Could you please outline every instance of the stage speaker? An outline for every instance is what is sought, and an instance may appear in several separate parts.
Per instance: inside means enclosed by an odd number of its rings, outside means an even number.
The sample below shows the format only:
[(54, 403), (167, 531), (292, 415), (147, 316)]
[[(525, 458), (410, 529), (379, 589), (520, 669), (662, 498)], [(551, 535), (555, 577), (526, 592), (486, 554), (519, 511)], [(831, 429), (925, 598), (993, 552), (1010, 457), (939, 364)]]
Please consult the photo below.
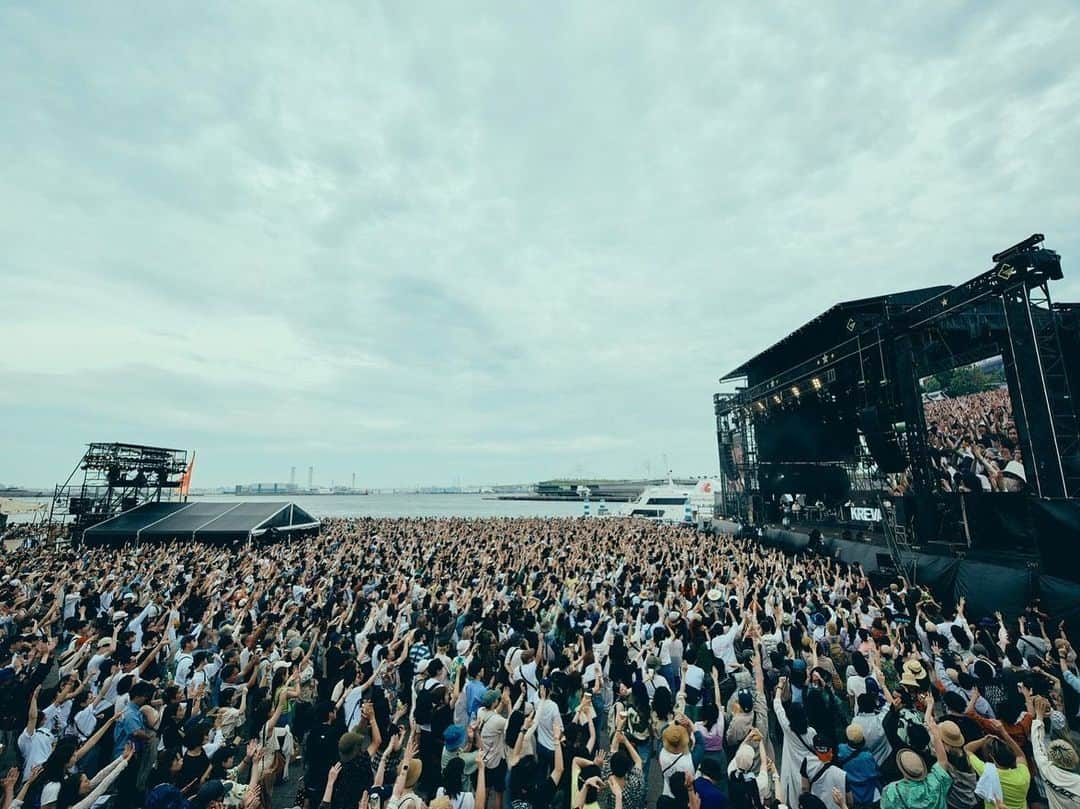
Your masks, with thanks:
[(73, 515), (80, 515), (86, 513), (89, 507), (89, 500), (85, 498), (69, 498), (68, 512)]
[(860, 410), (858, 416), (859, 426), (865, 438), (871, 455), (882, 472), (903, 472), (909, 465), (899, 445), (899, 440), (895, 430), (878, 406), (871, 406)]

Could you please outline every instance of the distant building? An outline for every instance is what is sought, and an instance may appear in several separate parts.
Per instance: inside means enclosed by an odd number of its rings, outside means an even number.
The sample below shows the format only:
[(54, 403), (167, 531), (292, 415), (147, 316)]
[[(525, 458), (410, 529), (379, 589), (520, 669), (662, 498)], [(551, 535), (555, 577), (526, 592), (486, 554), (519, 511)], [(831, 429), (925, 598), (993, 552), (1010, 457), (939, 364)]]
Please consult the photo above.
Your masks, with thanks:
[(298, 488), (295, 483), (291, 483), (269, 482), (270, 483), (260, 483), (236, 484), (234, 493), (237, 495), (275, 495), (292, 494), (298, 492)]

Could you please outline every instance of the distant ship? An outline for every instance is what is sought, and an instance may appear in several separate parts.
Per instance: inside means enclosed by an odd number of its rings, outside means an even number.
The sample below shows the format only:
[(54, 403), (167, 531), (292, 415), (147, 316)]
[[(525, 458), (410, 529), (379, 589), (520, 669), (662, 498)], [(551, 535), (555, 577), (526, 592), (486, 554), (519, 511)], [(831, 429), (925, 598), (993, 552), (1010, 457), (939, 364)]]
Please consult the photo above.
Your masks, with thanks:
[(623, 516), (667, 523), (695, 523), (713, 518), (715, 504), (715, 494), (718, 485), (716, 481), (709, 479), (702, 479), (691, 485), (676, 483), (669, 478), (666, 484), (646, 488), (638, 498), (629, 504), (628, 510)]

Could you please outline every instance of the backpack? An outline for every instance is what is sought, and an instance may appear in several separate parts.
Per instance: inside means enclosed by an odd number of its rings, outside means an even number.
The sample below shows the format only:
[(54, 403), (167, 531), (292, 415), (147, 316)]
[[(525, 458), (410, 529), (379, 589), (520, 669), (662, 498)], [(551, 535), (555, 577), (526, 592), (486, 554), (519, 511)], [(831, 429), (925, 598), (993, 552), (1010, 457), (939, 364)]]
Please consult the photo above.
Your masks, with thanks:
[(434, 700), (432, 694), (433, 689), (427, 689), (421, 688), (416, 698), (416, 702), (413, 716), (417, 724), (424, 725), (430, 724), (434, 713)]

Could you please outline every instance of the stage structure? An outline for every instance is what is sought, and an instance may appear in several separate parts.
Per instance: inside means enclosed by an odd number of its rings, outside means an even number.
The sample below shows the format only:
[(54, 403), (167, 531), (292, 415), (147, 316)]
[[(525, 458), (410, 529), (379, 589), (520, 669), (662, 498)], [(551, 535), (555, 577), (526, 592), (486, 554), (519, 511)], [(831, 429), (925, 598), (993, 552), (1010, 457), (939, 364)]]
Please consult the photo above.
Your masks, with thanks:
[(67, 480), (55, 487), (49, 518), (51, 525), (64, 525), (68, 538), (77, 543), (88, 528), (118, 515), (149, 503), (180, 502), (186, 500), (191, 468), (186, 450), (181, 450), (122, 443), (91, 443)]
[(721, 382), (737, 381), (735, 391), (714, 396), (722, 483), (716, 511), (743, 525), (807, 532), (814, 528), (839, 539), (880, 543), (899, 564), (908, 552), (1013, 560), (1014, 564), (1080, 581), (1080, 567), (1072, 555), (1080, 539), (1080, 425), (1074, 391), (1080, 392), (1080, 304), (1054, 304), (1049, 283), (1062, 278), (1060, 257), (1037, 234), (992, 257), (993, 267), (960, 286), (938, 286), (839, 303), (722, 377)]

